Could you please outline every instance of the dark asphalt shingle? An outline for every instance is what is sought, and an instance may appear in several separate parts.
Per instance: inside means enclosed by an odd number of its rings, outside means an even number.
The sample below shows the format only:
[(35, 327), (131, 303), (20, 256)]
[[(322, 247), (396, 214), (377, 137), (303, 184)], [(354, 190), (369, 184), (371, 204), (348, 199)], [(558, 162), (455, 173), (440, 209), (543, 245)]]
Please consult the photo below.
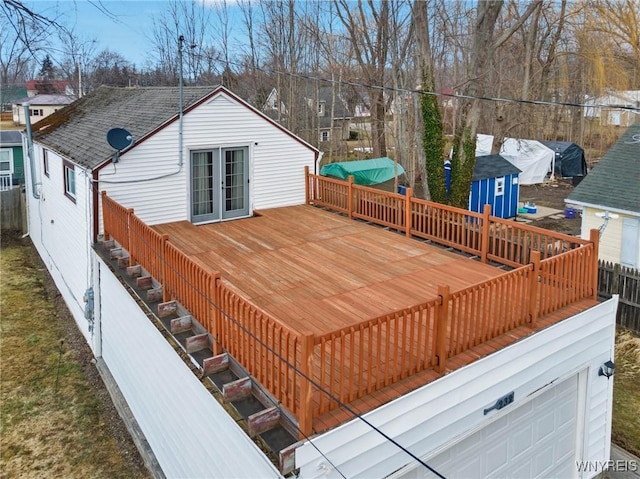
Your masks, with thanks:
[[(85, 167), (94, 168), (113, 155), (114, 149), (107, 143), (106, 135), (109, 130), (116, 127), (128, 130), (136, 141), (153, 131), (171, 119), (178, 117), (179, 92), (178, 87), (123, 88), (105, 87), (103, 86), (33, 125), (33, 137), (35, 141)], [(214, 91), (216, 87), (185, 87), (183, 93), (185, 111), (191, 105)]]
[(486, 155), (476, 157), (476, 161), (473, 174), (472, 181), (476, 181), (485, 179), (505, 176), (520, 172), (522, 171), (498, 154)]
[(580, 183), (567, 198), (567, 202), (573, 201), (634, 212), (640, 212), (640, 123), (636, 123), (628, 128), (622, 136), (605, 154), (593, 169)]

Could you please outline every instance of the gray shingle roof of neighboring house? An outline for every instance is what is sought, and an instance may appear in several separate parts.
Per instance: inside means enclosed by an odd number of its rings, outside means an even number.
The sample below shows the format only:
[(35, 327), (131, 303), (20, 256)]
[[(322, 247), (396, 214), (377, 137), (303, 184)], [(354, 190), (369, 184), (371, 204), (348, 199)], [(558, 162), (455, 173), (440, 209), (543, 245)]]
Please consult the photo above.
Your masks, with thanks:
[[(109, 130), (116, 127), (128, 130), (136, 142), (168, 122), (179, 117), (179, 89), (174, 87), (120, 88), (104, 86), (41, 120), (33, 125), (33, 137), (35, 141), (85, 167), (93, 168), (103, 163), (113, 155), (115, 151), (107, 142), (106, 135)], [(220, 87), (185, 87), (183, 93), (183, 103), (185, 111), (213, 93)]]
[(629, 127), (619, 140), (608, 150), (593, 169), (572, 192), (565, 201), (569, 203), (574, 202), (633, 212), (640, 212), (640, 122)]
[(22, 145), (22, 138), (20, 130), (5, 130), (0, 132), (0, 145), (10, 146), (17, 145), (17, 146)]
[(499, 177), (521, 172), (521, 170), (498, 154), (486, 155), (476, 157), (476, 161), (473, 174), (472, 181), (476, 181), (491, 178)]
[(73, 97), (67, 95), (53, 94), (42, 94), (32, 97), (26, 97), (13, 101), (14, 104), (18, 104), (27, 103), (30, 105), (47, 106), (64, 105), (68, 105), (74, 101)]

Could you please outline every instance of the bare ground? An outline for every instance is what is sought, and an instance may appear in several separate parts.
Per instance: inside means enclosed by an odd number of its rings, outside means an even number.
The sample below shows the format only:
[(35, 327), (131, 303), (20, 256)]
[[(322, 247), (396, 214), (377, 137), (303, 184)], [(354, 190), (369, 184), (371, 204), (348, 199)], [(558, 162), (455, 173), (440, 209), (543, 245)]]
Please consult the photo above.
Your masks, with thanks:
[[(564, 200), (574, 189), (571, 180), (566, 180), (562, 179), (555, 182), (550, 182), (537, 185), (520, 185), (520, 202), (531, 202), (543, 206), (556, 209), (564, 213), (566, 205)], [(563, 217), (559, 219), (547, 217), (535, 220), (531, 224), (535, 226), (555, 231), (562, 233), (576, 236), (580, 235), (581, 223), (581, 219), (578, 211), (575, 218), (567, 218)]]

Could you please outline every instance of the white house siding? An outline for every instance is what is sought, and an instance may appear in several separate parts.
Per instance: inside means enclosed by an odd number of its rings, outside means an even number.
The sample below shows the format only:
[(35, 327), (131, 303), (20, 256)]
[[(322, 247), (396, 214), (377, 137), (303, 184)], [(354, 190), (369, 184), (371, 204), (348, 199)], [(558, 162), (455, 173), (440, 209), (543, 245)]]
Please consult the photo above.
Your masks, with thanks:
[[(462, 437), (487, 423), (493, 416), (506, 413), (526, 403), (532, 394), (581, 372), (580, 403), (576, 460), (605, 460), (609, 457), (612, 381), (598, 375), (599, 366), (613, 357), (616, 302), (615, 298), (567, 319), (452, 373), (365, 415), (367, 420), (420, 458), (428, 458), (444, 451)], [(405, 467), (408, 474), (418, 463), (362, 421), (355, 420), (313, 439), (313, 445), (308, 441), (296, 450), (296, 467), (300, 468), (300, 478), (324, 477), (339, 478), (385, 477)], [(515, 392), (515, 402), (499, 412), (494, 411), (485, 416), (482, 411), (511, 390)], [(422, 473), (419, 477), (435, 477)], [(329, 461), (341, 472), (336, 472)]]
[[(599, 259), (616, 263), (620, 263), (621, 257), (622, 235), (624, 219), (632, 219), (636, 221), (640, 220), (640, 213), (636, 216), (626, 214), (613, 210), (607, 210), (617, 216), (617, 218), (610, 218), (600, 237), (599, 252)], [(606, 221), (602, 218), (595, 215), (602, 214), (606, 210), (590, 207), (583, 207), (582, 216), (581, 237), (588, 239), (590, 230), (600, 228)]]
[(166, 476), (172, 478), (274, 478), (281, 477), (276, 469), (188, 368), (101, 259), (96, 257), (100, 275), (100, 327), (102, 342), (102, 356)]
[[(223, 94), (219, 94), (184, 115), (183, 142), (183, 167), (179, 170), (178, 137), (178, 121), (174, 122), (121, 156), (117, 166), (109, 165), (100, 171), (100, 188), (123, 205), (134, 208), (136, 214), (149, 224), (158, 224), (189, 219), (189, 172), (190, 150), (218, 147), (248, 146), (250, 158), (250, 201), (252, 210), (304, 204), (305, 198), (304, 166), (309, 166), (313, 172), (315, 152), (280, 129), (252, 110)], [(130, 181), (156, 177), (174, 172), (178, 174), (158, 180), (125, 184), (116, 184), (108, 182)]]
[(63, 167), (62, 158), (50, 151), (48, 152), (49, 164), (49, 176), (44, 175), (42, 168), (42, 148), (34, 144), (34, 161), (39, 199), (32, 197), (29, 155), (25, 155), (25, 173), (27, 180), (27, 199), (29, 235), (70, 310), (80, 330), (89, 342), (90, 336), (88, 323), (84, 316), (84, 308), (83, 295), (91, 283), (90, 260), (90, 229), (91, 201), (89, 176), (85, 170), (75, 165), (76, 185), (76, 203), (72, 202), (64, 193)]

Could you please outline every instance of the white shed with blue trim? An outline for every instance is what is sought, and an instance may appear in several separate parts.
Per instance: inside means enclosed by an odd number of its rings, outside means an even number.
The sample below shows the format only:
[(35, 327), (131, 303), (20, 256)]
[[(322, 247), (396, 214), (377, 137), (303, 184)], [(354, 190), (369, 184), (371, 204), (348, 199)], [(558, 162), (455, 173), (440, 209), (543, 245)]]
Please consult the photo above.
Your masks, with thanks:
[(469, 202), (469, 210), (482, 213), (485, 203), (492, 206), (492, 215), (503, 218), (510, 218), (516, 216), (519, 198), (519, 174), (521, 170), (499, 155), (486, 155), (476, 157)]

